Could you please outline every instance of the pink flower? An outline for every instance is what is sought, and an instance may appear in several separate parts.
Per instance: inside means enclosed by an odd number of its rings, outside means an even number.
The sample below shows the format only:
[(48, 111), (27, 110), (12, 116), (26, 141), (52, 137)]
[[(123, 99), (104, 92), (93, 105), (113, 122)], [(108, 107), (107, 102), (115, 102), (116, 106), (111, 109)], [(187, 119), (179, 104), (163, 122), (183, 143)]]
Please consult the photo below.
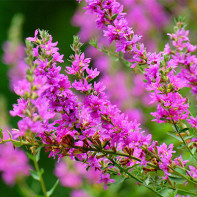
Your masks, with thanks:
[(88, 84), (87, 80), (84, 79), (84, 81), (80, 80), (81, 81), (76, 81), (75, 79), (75, 82), (71, 85), (77, 90), (79, 90), (83, 92), (90, 90), (91, 90), (91, 84)]
[(110, 179), (110, 174), (106, 174), (105, 176), (105, 174), (101, 174), (100, 177), (100, 181), (99, 179), (98, 183), (104, 183), (104, 187), (105, 191), (107, 188), (107, 184), (115, 182), (115, 180), (114, 179)]
[(187, 119), (187, 122), (193, 127), (197, 128), (197, 115), (195, 118), (191, 116), (190, 115), (190, 119)]
[(38, 32), (38, 28), (35, 32), (34, 37), (29, 37), (26, 39), (32, 42), (36, 42), (38, 38), (37, 39)]

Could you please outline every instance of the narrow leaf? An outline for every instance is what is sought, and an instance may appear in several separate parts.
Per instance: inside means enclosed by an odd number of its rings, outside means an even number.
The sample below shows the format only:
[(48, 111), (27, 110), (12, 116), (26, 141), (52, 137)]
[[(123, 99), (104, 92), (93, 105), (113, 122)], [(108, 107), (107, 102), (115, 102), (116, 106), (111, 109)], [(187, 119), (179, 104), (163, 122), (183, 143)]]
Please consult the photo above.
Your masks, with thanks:
[(41, 176), (44, 172), (44, 169), (42, 167), (40, 170), (40, 174)]
[(193, 155), (194, 155), (196, 151), (196, 147), (194, 147), (191, 151)]
[(59, 182), (59, 180), (57, 180), (53, 186), (48, 192), (47, 190), (47, 195), (50, 196), (52, 195), (57, 186)]
[(129, 178), (123, 177), (121, 178), (118, 180), (117, 180), (113, 183), (110, 185), (115, 184), (119, 184), (123, 182), (127, 179)]
[(179, 133), (180, 129), (178, 125), (176, 125), (176, 128), (173, 124), (172, 126), (175, 132), (176, 131), (177, 133), (177, 129)]
[(30, 160), (34, 161), (34, 159), (33, 155), (27, 152), (26, 151), (27, 156)]
[(187, 140), (194, 137), (194, 135), (190, 135), (192, 136), (188, 136), (183, 139), (186, 140)]
[(117, 18), (118, 14), (116, 14), (112, 16), (112, 20), (115, 20)]
[(188, 144), (188, 148), (189, 147), (195, 143), (196, 142), (191, 142)]
[(37, 163), (38, 162), (40, 158), (40, 152), (42, 148), (42, 146), (41, 146), (37, 149), (36, 158)]
[(189, 131), (189, 128), (185, 128), (181, 130), (180, 129), (180, 133), (183, 133), (187, 131), (188, 129)]
[(182, 184), (186, 182), (184, 178), (173, 176), (169, 176), (169, 179), (174, 182), (178, 184)]
[(12, 142), (14, 146), (19, 147), (21, 147), (23, 145), (19, 142)]
[(183, 141), (177, 136), (171, 133), (167, 132), (167, 134), (175, 138), (181, 142)]
[(40, 179), (38, 173), (37, 175), (37, 171), (36, 173), (35, 171), (30, 169), (30, 171), (31, 175), (34, 179), (39, 181)]

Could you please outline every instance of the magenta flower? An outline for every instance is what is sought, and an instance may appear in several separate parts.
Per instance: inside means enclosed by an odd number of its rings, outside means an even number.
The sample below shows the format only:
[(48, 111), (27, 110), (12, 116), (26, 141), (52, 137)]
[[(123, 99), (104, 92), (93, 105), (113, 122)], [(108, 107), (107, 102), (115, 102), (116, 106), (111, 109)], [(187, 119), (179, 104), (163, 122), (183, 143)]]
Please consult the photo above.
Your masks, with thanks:
[(84, 79), (84, 81), (80, 80), (81, 81), (76, 81), (76, 79), (74, 83), (72, 83), (72, 86), (77, 90), (81, 90), (79, 91), (85, 92), (91, 90), (91, 84), (88, 84), (87, 80)]
[(189, 117), (191, 118), (186, 121), (193, 127), (197, 128), (197, 115), (195, 118), (191, 116)]
[(99, 179), (98, 183), (104, 183), (104, 189), (106, 190), (107, 189), (107, 185), (110, 183), (112, 183), (116, 181), (114, 179), (110, 179), (110, 174), (106, 174), (105, 176), (105, 174), (101, 174), (100, 177), (100, 181)]
[(32, 42), (36, 42), (38, 38), (37, 37), (38, 33), (38, 29), (36, 30), (35, 31), (34, 37), (29, 37), (26, 39)]

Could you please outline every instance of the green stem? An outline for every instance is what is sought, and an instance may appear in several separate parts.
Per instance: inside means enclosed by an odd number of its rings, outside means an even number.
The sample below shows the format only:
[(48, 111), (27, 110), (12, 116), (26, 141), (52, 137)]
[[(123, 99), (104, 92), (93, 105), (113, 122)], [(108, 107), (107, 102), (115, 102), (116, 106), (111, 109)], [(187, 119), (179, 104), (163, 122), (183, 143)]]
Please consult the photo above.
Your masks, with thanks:
[(140, 179), (134, 175), (129, 172), (129, 171), (125, 169), (120, 165), (117, 163), (112, 159), (108, 158), (113, 164), (119, 168), (119, 170), (123, 171), (125, 173), (132, 178), (142, 184), (147, 188), (158, 195), (158, 196), (163, 197), (165, 196), (162, 195), (151, 187), (147, 185)]
[[(124, 156), (127, 157), (131, 159), (133, 159), (137, 161), (141, 162), (141, 159), (138, 158), (125, 153), (110, 151), (112, 150), (103, 150), (100, 152), (112, 155)], [(150, 163), (147, 163), (148, 166), (158, 169), (159, 168), (155, 165)]]
[(197, 196), (197, 193), (191, 192), (193, 191), (188, 191), (177, 188), (167, 187), (168, 188), (173, 190), (177, 190), (179, 192), (183, 192), (189, 194), (191, 194)]
[[(106, 154), (117, 156), (117, 155), (119, 156), (123, 156), (134, 159), (140, 162), (142, 160), (133, 156), (131, 156), (128, 154), (119, 152), (115, 152), (110, 150), (104, 150), (100, 149), (102, 150), (92, 148), (88, 148), (88, 150), (86, 149), (83, 150), (90, 151)], [(185, 179), (189, 182), (195, 185), (197, 185), (197, 181), (196, 183), (195, 181), (190, 179), (185, 175), (184, 175), (177, 171), (173, 168), (169, 166), (170, 169), (175, 173), (179, 175)], [(154, 157), (158, 159), (158, 161), (161, 161), (159, 157), (153, 153), (148, 150), (147, 148), (143, 147), (141, 147), (142, 149), (150, 154)], [(158, 169), (158, 165), (157, 167), (156, 165), (149, 163), (146, 164), (156, 169)], [(82, 148), (80, 147), (74, 146), (73, 148)], [(184, 169), (185, 171), (187, 170), (185, 169)], [(177, 167), (179, 167), (178, 165)]]
[(179, 130), (175, 122), (173, 120), (173, 124), (175, 128), (177, 133), (181, 139), (184, 145), (188, 150), (192, 157), (197, 161), (197, 159), (193, 154), (188, 146), (185, 141), (181, 134), (180, 135)]
[(36, 151), (34, 146), (33, 149), (33, 154), (34, 160), (34, 164), (36, 171), (37, 172), (39, 176), (39, 180), (42, 188), (43, 193), (45, 197), (49, 197), (47, 193), (46, 187), (43, 179), (41, 171), (40, 171), (38, 163), (36, 157)]
[(8, 142), (17, 143), (17, 144), (26, 145), (33, 145), (31, 143), (23, 141), (22, 142), (20, 141), (15, 140), (11, 139), (7, 139), (9, 140), (4, 140), (0, 141), (0, 144), (4, 144)]
[[(190, 179), (186, 176), (177, 171), (173, 168), (169, 166), (168, 166), (171, 170), (177, 174), (178, 174), (182, 177), (186, 179), (187, 181), (192, 183), (196, 185), (197, 185), (197, 182), (194, 181)], [(157, 158), (158, 161), (161, 161), (159, 157), (154, 154), (144, 147), (141, 148), (146, 151), (150, 154), (156, 158)], [(181, 167), (177, 165), (178, 168), (181, 168), (181, 169), (186, 171), (187, 173), (187, 170), (183, 168), (182, 169)]]
[[(97, 47), (99, 46), (93, 45), (90, 43), (90, 45), (91, 45), (97, 49), (101, 52), (105, 53), (106, 55), (111, 56), (117, 58), (119, 58), (117, 59), (121, 61), (126, 65), (127, 65), (126, 62), (127, 62), (131, 63), (129, 61), (115, 53), (112, 52), (108, 50), (103, 48), (104, 49)], [(144, 74), (144, 70), (140, 67), (139, 66), (138, 71), (143, 74)], [(144, 63), (140, 65), (144, 65), (147, 63)]]
[(194, 183), (192, 184), (197, 185), (197, 182), (190, 179), (185, 175), (184, 175), (181, 173), (170, 167), (169, 167), (171, 170), (177, 174), (185, 179), (189, 182)]

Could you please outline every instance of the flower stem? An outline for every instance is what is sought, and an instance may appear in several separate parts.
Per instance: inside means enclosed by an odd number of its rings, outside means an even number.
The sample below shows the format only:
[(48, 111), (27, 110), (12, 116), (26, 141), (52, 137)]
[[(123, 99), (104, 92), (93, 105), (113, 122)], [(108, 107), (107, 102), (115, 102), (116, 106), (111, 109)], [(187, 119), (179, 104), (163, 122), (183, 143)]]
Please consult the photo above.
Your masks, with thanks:
[(178, 128), (175, 122), (173, 120), (173, 124), (177, 133), (181, 139), (183, 143), (188, 150), (192, 157), (197, 161), (197, 159), (191, 151), (187, 144), (186, 143), (184, 139), (180, 133)]
[(112, 159), (111, 159), (108, 157), (109, 160), (122, 171), (135, 180), (142, 184), (147, 188), (158, 195), (158, 196), (163, 197), (165, 197), (151, 187), (147, 185), (142, 181), (144, 180), (139, 179), (139, 178), (132, 174), (126, 169), (125, 169), (120, 165)]
[(47, 193), (46, 187), (44, 181), (43, 176), (42, 178), (42, 174), (39, 167), (36, 157), (36, 151), (34, 146), (33, 148), (33, 154), (34, 160), (34, 164), (36, 171), (37, 172), (39, 176), (39, 180), (42, 188), (43, 193), (45, 197), (49, 197)]
[(167, 187), (168, 188), (176, 191), (177, 190), (179, 192), (183, 192), (189, 194), (191, 194), (197, 196), (197, 193), (195, 193), (191, 191), (188, 190), (188, 191), (181, 189), (177, 188)]

